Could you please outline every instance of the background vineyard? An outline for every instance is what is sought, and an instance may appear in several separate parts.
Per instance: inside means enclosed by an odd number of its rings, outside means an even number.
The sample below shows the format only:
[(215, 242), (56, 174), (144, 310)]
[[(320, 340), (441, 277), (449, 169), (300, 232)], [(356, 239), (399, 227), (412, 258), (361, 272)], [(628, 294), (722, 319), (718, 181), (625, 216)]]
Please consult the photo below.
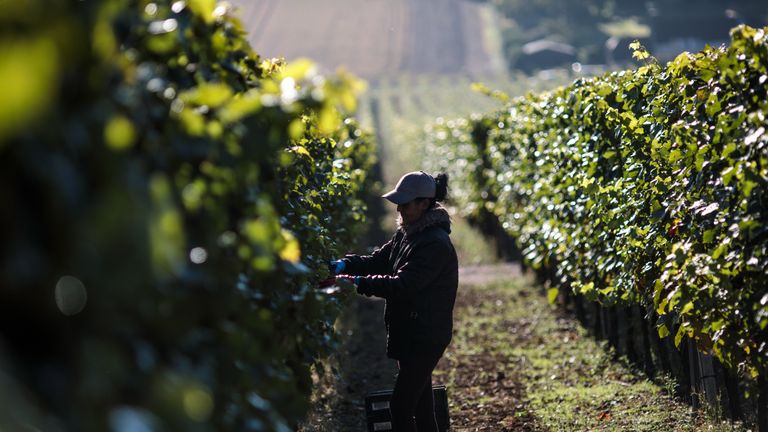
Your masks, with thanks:
[[(379, 156), (382, 181), (386, 184), (395, 184), (402, 173), (422, 169), (431, 152), (432, 158), (446, 154), (442, 149), (427, 149), (425, 145), (432, 122), (439, 117), (447, 121), (485, 112), (501, 106), (503, 102), (483, 92), (491, 88), (506, 95), (522, 95), (529, 92), (552, 88), (566, 83), (573, 79), (574, 75), (564, 70), (544, 77), (530, 77), (525, 75), (476, 77), (465, 75), (404, 75), (370, 82), (368, 90), (360, 97), (359, 116), (361, 123), (375, 131), (379, 144)], [(496, 252), (476, 231), (468, 226), (461, 214), (455, 214), (454, 235), (462, 264), (492, 263), (498, 259)], [(378, 210), (389, 214), (381, 222), (384, 232), (390, 232), (394, 227), (395, 220), (394, 209), (385, 207)]]

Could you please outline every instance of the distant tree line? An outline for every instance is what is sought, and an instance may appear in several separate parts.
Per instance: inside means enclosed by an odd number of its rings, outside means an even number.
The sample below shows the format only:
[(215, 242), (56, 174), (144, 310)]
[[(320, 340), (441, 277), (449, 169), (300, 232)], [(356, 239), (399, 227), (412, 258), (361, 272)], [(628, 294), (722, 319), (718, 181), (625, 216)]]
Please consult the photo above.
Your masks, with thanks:
[(729, 29), (741, 23), (757, 27), (768, 25), (768, 3), (758, 0), (734, 0), (730, 1), (704, 0), (697, 2), (693, 8), (690, 2), (679, 0), (637, 2), (628, 0), (587, 0), (575, 2), (566, 0), (491, 0), (505, 19), (503, 29), (504, 50), (510, 69), (525, 69), (530, 70), (547, 68), (547, 64), (526, 65), (522, 58), (531, 53), (525, 53), (523, 48), (527, 43), (544, 39), (569, 45), (574, 48), (573, 61), (590, 64), (606, 64), (606, 41), (613, 36), (616, 51), (629, 58), (628, 42), (636, 38), (642, 39), (653, 55), (654, 45), (678, 38), (694, 38), (704, 41), (727, 41)]

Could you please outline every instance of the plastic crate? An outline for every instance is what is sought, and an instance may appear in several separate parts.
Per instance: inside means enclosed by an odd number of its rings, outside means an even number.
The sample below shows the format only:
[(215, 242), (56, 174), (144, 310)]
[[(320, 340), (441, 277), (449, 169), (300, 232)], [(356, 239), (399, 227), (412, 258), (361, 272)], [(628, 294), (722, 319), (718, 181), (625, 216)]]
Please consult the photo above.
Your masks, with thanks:
[[(389, 403), (392, 393), (392, 389), (370, 392), (365, 399), (365, 403), (368, 432), (383, 432), (392, 431), (391, 417), (389, 409)], [(436, 417), (439, 432), (447, 432), (449, 428), (450, 422), (448, 408), (447, 390), (445, 386), (433, 386), (433, 393)]]

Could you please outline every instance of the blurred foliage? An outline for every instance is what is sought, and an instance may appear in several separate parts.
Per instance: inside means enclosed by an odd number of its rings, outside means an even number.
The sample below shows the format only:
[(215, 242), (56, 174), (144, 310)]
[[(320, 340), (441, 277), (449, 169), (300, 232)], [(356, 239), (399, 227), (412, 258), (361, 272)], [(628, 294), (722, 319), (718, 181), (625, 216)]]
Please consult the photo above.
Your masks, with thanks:
[(326, 261), (355, 240), (364, 217), (363, 198), (373, 182), (367, 175), (374, 161), (374, 139), (350, 117), (361, 84), (348, 75), (321, 77), (309, 61), (262, 60), (248, 47), (242, 25), (226, 5), (210, 0), (109, 0), (94, 2), (63, 0), (24, 0), (0, 4), (0, 90), (5, 97), (0, 113), (0, 295), (0, 366), (18, 391), (3, 385), (0, 430), (18, 430), (24, 425), (44, 430), (287, 431), (304, 416), (311, 384), (310, 366), (336, 348), (333, 323), (346, 297), (325, 295), (314, 287), (327, 276)]
[(768, 30), (741, 26), (732, 30), (732, 44), (726, 48), (708, 48), (696, 54), (684, 52), (664, 67), (656, 63), (639, 44), (633, 44), (638, 58), (645, 59), (646, 65), (636, 70), (616, 72), (592, 79), (581, 79), (556, 91), (513, 99), (503, 110), (452, 122), (438, 122), (431, 129), (428, 154), (439, 155), (428, 168), (447, 172), (453, 176), (453, 195), (468, 216), (477, 219), (492, 217), (518, 242), (528, 264), (553, 276), (558, 287), (609, 305), (639, 303), (647, 308), (648, 316), (658, 316), (658, 334), (673, 337), (678, 346), (684, 336), (694, 339), (702, 351), (715, 353), (723, 362), (751, 377), (768, 373), (768, 108)]

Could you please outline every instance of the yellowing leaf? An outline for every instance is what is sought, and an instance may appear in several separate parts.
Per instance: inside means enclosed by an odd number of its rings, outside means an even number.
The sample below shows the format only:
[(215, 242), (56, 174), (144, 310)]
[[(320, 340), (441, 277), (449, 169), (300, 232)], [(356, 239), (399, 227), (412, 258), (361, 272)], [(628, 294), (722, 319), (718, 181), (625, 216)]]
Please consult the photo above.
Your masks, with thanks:
[(550, 288), (548, 291), (548, 296), (547, 296), (549, 304), (554, 304), (557, 298), (559, 292), (559, 288), (553, 287), (555, 288)]
[(214, 12), (216, 5), (216, 0), (188, 0), (188, 4), (190, 9), (197, 15), (201, 17), (206, 23), (211, 24), (214, 20)]
[(305, 147), (298, 145), (294, 146), (289, 149), (292, 152), (309, 157), (310, 158), (311, 158), (311, 154), (310, 153)]
[(257, 243), (266, 244), (271, 243), (272, 237), (272, 231), (269, 225), (263, 221), (259, 220), (248, 221), (244, 226), (243, 232), (250, 240)]
[(217, 108), (224, 104), (232, 97), (233, 93), (231, 88), (225, 84), (219, 83), (204, 83), (179, 95), (179, 97), (182, 101), (195, 104), (201, 106), (206, 106), (212, 108)]
[(324, 135), (329, 135), (333, 133), (340, 125), (341, 121), (338, 113), (335, 108), (330, 106), (326, 106), (319, 112), (318, 124), (318, 128), (320, 133)]
[(311, 73), (313, 73), (316, 68), (314, 62), (306, 58), (299, 58), (286, 64), (280, 74), (281, 78), (292, 78), (297, 81), (302, 79)]
[(296, 263), (300, 261), (301, 255), (300, 245), (297, 239), (293, 235), (293, 234), (286, 230), (283, 230), (282, 234), (285, 241), (285, 245), (282, 249), (279, 254), (280, 258), (291, 263)]
[(679, 347), (683, 337), (686, 335), (687, 329), (685, 325), (683, 323), (678, 329), (675, 336), (674, 342), (676, 347)]
[(257, 89), (253, 89), (230, 100), (221, 108), (219, 116), (220, 120), (225, 124), (230, 124), (238, 121), (247, 116), (254, 114), (260, 110), (261, 106), (261, 96)]
[[(305, 126), (304, 122), (300, 119), (294, 119), (290, 124), (288, 130), (290, 138), (295, 141), (299, 140), (303, 135), (305, 131)], [(308, 151), (306, 155), (309, 155)]]
[(116, 115), (109, 120), (105, 126), (104, 133), (104, 138), (107, 146), (117, 151), (122, 151), (131, 148), (134, 144), (136, 140), (136, 133), (134, 125), (127, 117), (120, 115)]
[(45, 38), (0, 43), (0, 92), (2, 99), (0, 106), (0, 148), (7, 137), (25, 128), (45, 111), (56, 97), (56, 85), (59, 71), (58, 54), (53, 42)]
[(663, 298), (659, 304), (656, 311), (660, 315), (664, 313), (666, 307), (669, 302), (669, 299), (667, 298)]
[(192, 136), (202, 136), (205, 132), (205, 119), (201, 114), (191, 109), (183, 109), (178, 115), (179, 119), (187, 133)]
[(663, 324), (658, 327), (658, 333), (660, 338), (664, 338), (668, 336), (669, 336), (670, 333), (666, 325)]

